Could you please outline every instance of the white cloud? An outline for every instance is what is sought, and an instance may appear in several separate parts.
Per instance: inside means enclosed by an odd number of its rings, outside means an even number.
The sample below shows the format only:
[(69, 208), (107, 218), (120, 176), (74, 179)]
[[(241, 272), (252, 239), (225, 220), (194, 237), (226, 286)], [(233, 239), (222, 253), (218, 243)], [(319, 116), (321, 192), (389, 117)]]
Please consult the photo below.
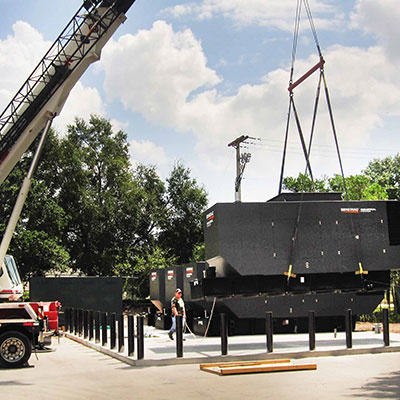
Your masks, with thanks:
[(125, 121), (120, 121), (115, 119), (111, 119), (110, 122), (112, 124), (113, 128), (115, 131), (119, 131), (121, 130), (126, 132), (126, 131), (129, 127), (129, 122)]
[(400, 18), (400, 10), (398, 1), (394, 0), (377, 1), (375, 0), (358, 0), (355, 6), (355, 10), (351, 15), (352, 27), (363, 30), (368, 33), (373, 34), (385, 48), (390, 58), (400, 58), (400, 50), (398, 44), (398, 39), (400, 36), (400, 26), (399, 22)]
[[(190, 132), (196, 139), (197, 160), (191, 160), (191, 166), (201, 182), (205, 182), (212, 192), (217, 192), (223, 185), (230, 187), (233, 181), (233, 154), (226, 144), (242, 133), (267, 139), (268, 146), (259, 146), (246, 172), (246, 179), (242, 185), (252, 185), (252, 200), (264, 200), (266, 192), (264, 182), (273, 185), (271, 193), (276, 193), (276, 182), (279, 176), (280, 161), (288, 101), (287, 83), (289, 74), (288, 69), (279, 69), (269, 72), (258, 84), (241, 86), (234, 95), (226, 96), (220, 93), (216, 87), (220, 80), (214, 71), (207, 67), (207, 61), (200, 43), (190, 30), (175, 32), (164, 22), (156, 22), (151, 30), (140, 32), (136, 35), (126, 35), (110, 45), (104, 52), (105, 88), (109, 97), (120, 97), (125, 107), (141, 113), (151, 122), (183, 132)], [(372, 136), (384, 123), (386, 115), (398, 116), (400, 108), (400, 86), (397, 82), (397, 70), (380, 46), (363, 49), (355, 47), (334, 46), (325, 51), (326, 69), (340, 142), (348, 146), (368, 145)], [(326, 107), (321, 105), (316, 134), (316, 144), (332, 146), (329, 154), (320, 150), (313, 153), (315, 175), (338, 173), (337, 160), (333, 156), (334, 147)], [(309, 131), (317, 74), (297, 88), (295, 94), (305, 133)], [(288, 174), (296, 174), (305, 169), (299, 145), (289, 160)], [(315, 56), (305, 60), (298, 60), (296, 66), (296, 77), (302, 74), (318, 61)], [(346, 172), (355, 173), (360, 164), (360, 160), (345, 159)], [(163, 152), (142, 144), (143, 154), (157, 154), (156, 159), (163, 159)], [(296, 132), (292, 120), (291, 141), (298, 141)]]
[(74, 123), (75, 116), (83, 119), (88, 120), (91, 114), (106, 115), (106, 111), (105, 106), (99, 92), (96, 88), (84, 87), (81, 82), (77, 82), (77, 83), (71, 92), (60, 115), (54, 119), (54, 126), (60, 133), (64, 133), (67, 125)]
[(133, 140), (129, 142), (130, 149), (131, 159), (134, 165), (136, 164), (153, 165), (157, 167), (158, 171), (164, 179), (167, 175), (169, 170), (172, 166), (170, 161), (163, 147), (157, 145), (150, 141), (146, 140)]
[[(45, 40), (41, 34), (34, 28), (27, 23), (22, 21), (18, 21), (13, 26), (13, 33), (0, 41), (0, 113), (25, 81), (51, 45), (51, 42)], [(62, 133), (65, 129), (67, 124), (73, 123), (76, 116), (87, 119), (91, 113), (106, 114), (105, 106), (97, 89), (83, 86), (79, 81), (71, 92), (71, 93), (60, 116), (55, 119), (53, 126)]]
[[(221, 16), (232, 19), (239, 26), (257, 25), (270, 27), (276, 29), (292, 32), (296, 8), (294, 0), (250, 0), (246, 1), (240, 0), (203, 0), (200, 2), (195, 2), (168, 7), (162, 14), (178, 18), (185, 16), (191, 15), (200, 20), (212, 18), (216, 16)], [(311, 9), (314, 15), (314, 19), (316, 26), (320, 29), (335, 29), (343, 23), (343, 15), (337, 11), (335, 7), (322, 0), (315, 0), (310, 2)], [(304, 19), (301, 26), (307, 26), (308, 22)]]
[(206, 66), (206, 59), (200, 43), (189, 29), (182, 32), (174, 33), (171, 26), (162, 21), (156, 21), (151, 30), (141, 30), (135, 35), (124, 35), (116, 42), (112, 40), (104, 50), (101, 62), (106, 74), (104, 86), (109, 99), (119, 97), (126, 108), (142, 113), (149, 120), (154, 122), (173, 126), (189, 95), (194, 91), (200, 88), (215, 85), (221, 81), (215, 72)]
[(26, 22), (18, 21), (13, 26), (13, 34), (0, 41), (0, 110), (2, 111), (28, 77), (43, 55), (52, 43), (44, 40), (43, 36)]

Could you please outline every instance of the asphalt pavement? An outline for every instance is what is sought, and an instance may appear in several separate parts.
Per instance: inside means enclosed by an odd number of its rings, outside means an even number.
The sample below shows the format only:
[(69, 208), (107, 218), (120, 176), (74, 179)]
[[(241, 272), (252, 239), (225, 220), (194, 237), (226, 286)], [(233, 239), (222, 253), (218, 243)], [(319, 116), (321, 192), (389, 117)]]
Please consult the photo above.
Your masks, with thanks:
[(219, 376), (200, 371), (198, 365), (176, 365), (160, 367), (132, 367), (63, 337), (60, 344), (53, 344), (54, 352), (38, 355), (39, 361), (33, 356), (30, 361), (31, 367), (14, 370), (0, 369), (0, 399), (4, 400), (91, 399), (136, 399), (140, 400), (195, 399), (227, 399), (231, 400), (256, 399), (302, 400), (357, 399), (400, 399), (400, 353), (357, 355), (296, 360), (297, 363), (317, 363), (317, 371), (305, 371), (253, 374), (237, 376)]

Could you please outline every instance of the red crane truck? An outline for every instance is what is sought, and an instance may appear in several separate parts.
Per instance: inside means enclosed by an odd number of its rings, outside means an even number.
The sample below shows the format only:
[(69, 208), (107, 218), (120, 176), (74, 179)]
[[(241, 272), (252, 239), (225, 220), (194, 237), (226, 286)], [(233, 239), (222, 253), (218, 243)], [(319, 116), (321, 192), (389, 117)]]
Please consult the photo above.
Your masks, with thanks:
[(31, 356), (32, 349), (45, 342), (47, 336), (58, 329), (57, 311), (59, 303), (55, 301), (49, 302), (18, 302), (23, 294), (23, 288), (16, 264), (12, 256), (6, 254), (30, 187), (32, 177), (38, 163), (43, 145), (53, 119), (59, 115), (72, 88), (92, 63), (99, 60), (102, 49), (117, 29), (126, 19), (125, 14), (136, 0), (85, 0), (81, 6), (0, 116), (0, 186), (35, 139), (41, 132), (41, 137), (32, 161), (31, 167), (24, 181), (0, 245), (0, 286), (0, 367), (18, 367), (25, 364)]

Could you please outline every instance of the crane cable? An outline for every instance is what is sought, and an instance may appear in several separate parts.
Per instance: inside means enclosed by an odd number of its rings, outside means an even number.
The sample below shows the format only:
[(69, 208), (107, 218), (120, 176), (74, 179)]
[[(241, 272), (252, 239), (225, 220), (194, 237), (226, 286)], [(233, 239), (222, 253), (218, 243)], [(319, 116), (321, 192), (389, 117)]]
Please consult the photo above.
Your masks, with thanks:
[(301, 16), (302, 4), (304, 5), (318, 54), (320, 58), (320, 74), (314, 106), (313, 116), (308, 150), (306, 151), (304, 145), (304, 138), (299, 117), (294, 102), (293, 90), (290, 90), (289, 108), (288, 110), (286, 127), (279, 187), (279, 195), (282, 191), (284, 172), (285, 167), (291, 114), (292, 110), (294, 111), (297, 126), (306, 162), (306, 173), (309, 172), (313, 188), (314, 190), (314, 181), (309, 160), (315, 128), (316, 119), (320, 96), (321, 83), (324, 84), (325, 93), (330, 120), (341, 174), (343, 183), (343, 190), (345, 195), (345, 199), (348, 200), (348, 192), (344, 174), (343, 164), (340, 152), (336, 129), (330, 97), (326, 79), (323, 66), (324, 61), (317, 33), (308, 0), (298, 0), (297, 3), (294, 30), (290, 76), (289, 83), (289, 89), (293, 83), (294, 71), (296, 58)]
[[(309, 159), (311, 151), (315, 130), (315, 126), (320, 96), (322, 82), (324, 85), (325, 93), (330, 120), (343, 183), (343, 187), (346, 201), (348, 201), (348, 193), (340, 151), (330, 98), (324, 70), (324, 61), (314, 22), (308, 0), (298, 0), (297, 3), (294, 30), (291, 66), (289, 84), (289, 106), (286, 127), (283, 153), (279, 189), (279, 194), (281, 194), (283, 184), (284, 168), (286, 157), (290, 124), (291, 111), (293, 110), (298, 131), (302, 147), (306, 162), (305, 174), (309, 173), (312, 185), (312, 189), (315, 190), (314, 180)], [(293, 80), (300, 26), (302, 3), (305, 8), (317, 51), (321, 61), (312, 69), (293, 85)], [(308, 149), (306, 148), (302, 129), (299, 116), (294, 101), (293, 89), (300, 83), (318, 69), (319, 66), (320, 71), (315, 100)], [(287, 289), (291, 277), (297, 277), (292, 273), (293, 267), (293, 259), (295, 252), (298, 233), (301, 216), (304, 190), (302, 190), (297, 212), (297, 216), (291, 241), (291, 246), (289, 256), (288, 271), (284, 273), (287, 277)], [(356, 243), (356, 251), (359, 267), (358, 273), (364, 282), (364, 272), (359, 252), (359, 247)], [(355, 228), (353, 219), (351, 215), (351, 231), (354, 238), (359, 239), (359, 235), (355, 235)]]
[[(309, 171), (313, 186), (314, 188), (314, 181), (308, 155), (311, 148), (311, 142), (310, 140), (308, 152), (305, 147), (304, 136), (302, 132), (300, 121), (294, 102), (293, 91), (289, 91), (289, 107), (286, 126), (284, 147), (281, 171), (279, 193), (280, 195), (282, 188), (284, 171), (284, 167), (286, 156), (289, 131), (290, 124), (291, 110), (293, 109), (298, 130), (304, 153), (306, 160), (306, 171)], [(302, 190), (300, 201), (298, 205), (297, 215), (291, 241), (288, 264), (288, 271), (284, 273), (287, 277), (286, 284), (286, 292), (289, 292), (289, 286), (290, 278), (294, 278), (297, 276), (292, 273), (293, 265), (293, 260), (295, 252), (303, 202), (304, 192)], [(298, 0), (297, 2), (295, 22), (292, 53), (292, 59), (289, 83), (289, 87), (293, 83), (294, 71), (297, 49), (300, 24), (301, 16), (302, 0)]]
[[(328, 87), (324, 70), (322, 66), (321, 70), (317, 92), (317, 96), (319, 97), (321, 78), (324, 85), (325, 94), (329, 116), (337, 154), (343, 185), (343, 189), (345, 196), (345, 200), (349, 201), (347, 186), (345, 178), (342, 160), (338, 140), (335, 122), (334, 121), (333, 112)], [(359, 274), (364, 285), (366, 282), (363, 276), (369, 272), (364, 270), (361, 257), (361, 250), (360, 235), (355, 232), (360, 231), (360, 227), (356, 228), (353, 214), (350, 217), (350, 222), (351, 234), (356, 241), (355, 246), (356, 255), (358, 262), (359, 270), (355, 273)], [(323, 57), (313, 19), (308, 1), (309, 0), (303, 0), (316, 46), (318, 52), (321, 59)], [(314, 130), (314, 126), (313, 124), (310, 139), (309, 152), (311, 151), (311, 147)], [(318, 101), (316, 101), (314, 110), (313, 123), (315, 123), (316, 109)]]
[[(293, 83), (294, 68), (296, 57), (298, 38), (300, 22), (301, 11), (302, 1), (298, 0), (297, 3), (296, 12), (293, 41), (291, 66), (289, 84)], [(279, 186), (279, 190), (278, 194), (281, 194), (283, 184), (284, 168), (286, 160), (287, 149), (290, 124), (290, 119), (292, 107), (292, 100), (290, 100), (289, 105), (287, 116), (287, 119), (283, 152), (281, 167), (280, 181)], [(290, 93), (291, 98), (293, 93)]]
[[(334, 121), (333, 112), (328, 87), (324, 70), (322, 66), (320, 73), (315, 104), (314, 109), (311, 132), (309, 146), (308, 156), (310, 156), (312, 143), (319, 100), (320, 89), (322, 80), (324, 87), (327, 106), (329, 115), (338, 159), (343, 185), (343, 189), (345, 196), (345, 200), (349, 201), (347, 186), (345, 178), (342, 160), (338, 140), (335, 122)], [(355, 245), (356, 255), (358, 261), (359, 269), (356, 273), (360, 275), (363, 284), (365, 284), (364, 275), (368, 273), (368, 272), (364, 270), (360, 254), (361, 252), (360, 235), (356, 233), (356, 228), (353, 214), (350, 217), (350, 225), (352, 236), (356, 241)], [(303, 0), (313, 36), (318, 53), (321, 59), (323, 58), (321, 49), (308, 0)]]

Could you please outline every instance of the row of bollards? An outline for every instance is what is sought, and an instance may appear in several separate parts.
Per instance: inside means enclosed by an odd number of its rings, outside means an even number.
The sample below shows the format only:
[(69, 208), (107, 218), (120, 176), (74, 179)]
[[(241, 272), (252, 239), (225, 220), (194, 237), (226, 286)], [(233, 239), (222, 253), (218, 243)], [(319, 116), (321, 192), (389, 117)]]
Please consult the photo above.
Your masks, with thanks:
[[(123, 314), (108, 313), (96, 311), (91, 311), (80, 309), (69, 308), (65, 310), (66, 330), (78, 336), (82, 336), (86, 339), (91, 340), (94, 338), (95, 343), (101, 343), (102, 346), (106, 346), (108, 342), (108, 329), (110, 330), (109, 341), (110, 350), (118, 347), (118, 352), (123, 352), (125, 348), (124, 325), (124, 318)], [(137, 356), (139, 360), (144, 358), (144, 316), (137, 316), (136, 320)], [(228, 355), (228, 323), (227, 314), (221, 313), (220, 320), (221, 355)], [(176, 356), (179, 358), (183, 357), (183, 316), (176, 316)], [(316, 319), (314, 311), (309, 311), (308, 318), (309, 350), (312, 351), (316, 349)], [(266, 318), (265, 322), (266, 332), (266, 344), (267, 352), (273, 352), (273, 312), (266, 312)], [(128, 356), (132, 356), (135, 351), (134, 339), (135, 335), (134, 330), (134, 316), (129, 314), (127, 318), (128, 334), (127, 340), (128, 344)], [(346, 348), (352, 348), (352, 338), (353, 318), (351, 309), (347, 309), (345, 316)], [(389, 318), (388, 309), (383, 309), (383, 338), (385, 347), (390, 345), (389, 334)]]
[[(66, 308), (64, 313), (65, 315), (65, 323), (66, 331), (77, 336), (81, 336), (85, 339), (99, 343), (103, 346), (109, 345), (111, 349), (117, 349), (118, 352), (124, 352), (125, 348), (124, 314), (109, 313), (97, 311), (72, 308)], [(136, 320), (137, 330), (136, 334), (137, 342), (137, 359), (144, 359), (144, 316), (137, 316)], [(127, 338), (128, 350), (128, 356), (133, 356), (135, 349), (134, 338), (135, 340), (135, 331), (134, 333), (135, 324), (133, 315), (128, 315), (127, 320), (128, 334)]]
[[(308, 316), (309, 349), (311, 351), (315, 350), (316, 346), (316, 320), (314, 311), (309, 311)], [(266, 334), (267, 338), (266, 343), (268, 353), (273, 351), (273, 312), (266, 312)], [(352, 348), (352, 336), (353, 322), (352, 309), (347, 309), (345, 316), (346, 349)], [(390, 345), (389, 332), (389, 318), (388, 309), (383, 309), (383, 338), (385, 347)]]

